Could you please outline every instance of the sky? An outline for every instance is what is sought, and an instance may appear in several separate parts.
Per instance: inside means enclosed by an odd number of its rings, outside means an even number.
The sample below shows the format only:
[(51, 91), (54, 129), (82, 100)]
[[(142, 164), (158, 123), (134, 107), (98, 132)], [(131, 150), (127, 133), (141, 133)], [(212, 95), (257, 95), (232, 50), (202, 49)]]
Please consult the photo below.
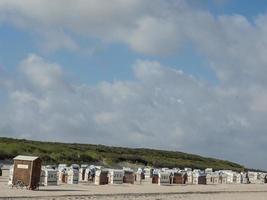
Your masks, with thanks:
[(267, 4), (265, 0), (204, 0), (200, 1), (188, 0), (58, 0), (51, 1), (40, 0), (0, 0), (0, 136), (50, 141), (92, 143), (116, 146), (153, 148), (186, 152), (233, 161), (254, 168), (267, 169), (267, 121)]

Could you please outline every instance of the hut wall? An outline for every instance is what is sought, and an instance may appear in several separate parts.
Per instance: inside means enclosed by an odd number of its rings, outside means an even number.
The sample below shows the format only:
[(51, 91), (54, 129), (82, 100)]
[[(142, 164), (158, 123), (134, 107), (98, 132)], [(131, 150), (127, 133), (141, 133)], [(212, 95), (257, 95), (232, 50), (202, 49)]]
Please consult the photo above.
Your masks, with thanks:
[(43, 169), (42, 168), (40, 178), (39, 185), (44, 186), (45, 184), (45, 170)]
[(135, 176), (135, 181), (138, 182), (142, 182), (143, 178), (142, 177), (142, 173), (136, 173)]
[(109, 174), (109, 182), (112, 184), (122, 184), (123, 182), (123, 178), (124, 172), (120, 170), (113, 170), (115, 171), (111, 171)]
[(45, 178), (44, 185), (46, 186), (53, 185), (57, 185), (57, 179), (58, 179), (57, 175), (57, 171), (53, 170), (46, 170), (45, 174)]
[(79, 171), (79, 181), (88, 181), (88, 176), (86, 179), (86, 168), (80, 168)]
[(186, 185), (187, 184), (193, 184), (193, 178), (192, 174), (188, 174), (187, 177)]
[(206, 176), (199, 176), (198, 179), (198, 183), (196, 184), (206, 184)]
[(227, 184), (227, 176), (225, 175), (221, 175), (219, 178), (219, 184)]
[(102, 173), (97, 173), (95, 177), (95, 184), (98, 185), (103, 185), (108, 184), (108, 173), (106, 172), (100, 172)]
[(133, 172), (125, 172), (123, 178), (123, 183), (135, 184), (134, 183), (135, 177)]
[(159, 179), (158, 184), (161, 185), (169, 185), (170, 183), (169, 174), (165, 173), (159, 173), (159, 177), (158, 181)]
[(67, 183), (70, 184), (78, 184), (79, 180), (79, 171), (75, 169), (70, 169), (68, 170), (68, 174)]
[(31, 181), (31, 188), (34, 189), (39, 185), (41, 170), (41, 163), (42, 163), (40, 159), (37, 159), (33, 161)]
[(39, 185), (41, 170), (41, 161), (38, 157), (38, 159), (32, 161), (26, 160), (14, 160), (14, 167), (12, 184), (14, 185), (19, 181), (23, 182), (28, 188), (29, 189), (35, 189)]
[(67, 179), (68, 175), (67, 172), (64, 170), (60, 171), (58, 173), (58, 183), (67, 183), (67, 181), (68, 177)]
[(219, 176), (217, 175), (216, 174), (213, 178), (213, 183), (215, 184), (219, 184)]
[(173, 184), (184, 184), (184, 178), (182, 174), (174, 174), (173, 179)]
[(92, 182), (96, 181), (95, 180), (95, 172), (92, 172), (88, 167), (85, 172), (85, 181)]
[(206, 176), (206, 184), (210, 184), (209, 185), (213, 184), (213, 176), (209, 174), (209, 175)]
[(152, 178), (152, 184), (158, 184), (159, 176), (157, 175), (153, 175)]
[(13, 180), (13, 184), (15, 185), (18, 181), (22, 181), (25, 185), (30, 186), (31, 171), (32, 165), (32, 161), (15, 160), (14, 163)]

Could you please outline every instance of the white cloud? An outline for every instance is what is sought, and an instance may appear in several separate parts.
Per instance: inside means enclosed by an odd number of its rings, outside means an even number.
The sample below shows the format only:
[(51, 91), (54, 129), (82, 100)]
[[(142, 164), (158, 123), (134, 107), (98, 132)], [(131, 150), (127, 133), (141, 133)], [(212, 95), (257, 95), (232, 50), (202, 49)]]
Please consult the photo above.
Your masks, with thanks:
[[(214, 16), (209, 12), (195, 7), (191, 7), (186, 1), (180, 0), (163, 1), (159, 0), (153, 1), (153, 5), (149, 0), (115, 0), (109, 1), (93, 0), (87, 1), (81, 0), (75, 1), (69, 0), (64, 2), (64, 7), (62, 0), (57, 0), (52, 2), (43, 0), (28, 0), (27, 2), (19, 0), (4, 0), (0, 2), (0, 10), (3, 21), (10, 22), (27, 30), (35, 32), (39, 34), (43, 41), (41, 46), (45, 52), (52, 52), (62, 48), (74, 51), (86, 51), (86, 49), (94, 49), (94, 47), (79, 47), (77, 39), (81, 36), (89, 39), (96, 38), (103, 42), (120, 42), (128, 45), (134, 50), (141, 53), (151, 55), (162, 55), (179, 52), (178, 50), (182, 49), (184, 45), (189, 43), (196, 47), (200, 54), (206, 57), (217, 76), (223, 84), (241, 84), (245, 87), (250, 83), (256, 81), (260, 82), (265, 82), (266, 62), (266, 47), (267, 39), (266, 28), (267, 24), (266, 15), (255, 16), (252, 21), (241, 15), (224, 15)], [(260, 69), (262, 73), (258, 73)]]
[(5, 20), (10, 21), (19, 27), (28, 28), (38, 31), (46, 30), (57, 30), (59, 28), (68, 30), (79, 35), (102, 37), (105, 39), (116, 39), (124, 37), (130, 27), (134, 26), (135, 18), (139, 18), (139, 12), (143, 13), (143, 8), (147, 3), (143, 3), (139, 0), (116, 0), (106, 1), (92, 0), (88, 1), (82, 0), (74, 1), (70, 0), (66, 1), (58, 0), (51, 2), (41, 0), (17, 1), (12, 0), (8, 2), (4, 0), (0, 2), (0, 9), (2, 13), (2, 17)]
[[(36, 32), (44, 38), (43, 47), (46, 51), (53, 51), (61, 48), (65, 48), (71, 50), (79, 50), (76, 38), (80, 36), (91, 38), (98, 38), (103, 41), (114, 42), (123, 42), (138, 52), (146, 54), (159, 55), (173, 53), (183, 47), (183, 44), (190, 42), (198, 48), (201, 53), (208, 57), (216, 71), (217, 75), (222, 79), (235, 78), (237, 73), (241, 70), (243, 76), (250, 74), (257, 73), (249, 66), (262, 64), (267, 62), (265, 54), (265, 44), (267, 40), (266, 33), (266, 15), (255, 16), (255, 20), (251, 22), (241, 15), (229, 15), (213, 16), (211, 13), (186, 4), (186, 1), (180, 0), (173, 0), (167, 1), (157, 0), (152, 3), (148, 0), (113, 0), (109, 1), (97, 0), (92, 0), (88, 1), (80, 0), (75, 1), (71, 0), (66, 1), (56, 0), (52, 2), (43, 0), (28, 0), (27, 2), (20, 0), (1, 0), (0, 5), (1, 15), (4, 21), (11, 22), (19, 27), (23, 27), (27, 30)], [(252, 54), (258, 59), (251, 59), (250, 54)]]
[(26, 2), (21, 0), (1, 0), (0, 5), (0, 19), (4, 22), (11, 22), (17, 26), (40, 34), (46, 42), (45, 50), (52, 51), (62, 48), (73, 50), (80, 50), (75, 37), (97, 38), (105, 42), (122, 42), (138, 52), (151, 55), (163, 55), (179, 51), (185, 44), (190, 43), (201, 55), (205, 57), (219, 80), (216, 86), (208, 85), (182, 72), (163, 66), (158, 61), (138, 60), (133, 67), (136, 81), (128, 81), (102, 82), (95, 86), (70, 84), (65, 78), (62, 67), (57, 64), (48, 62), (42, 58), (32, 54), (22, 62), (18, 74), (19, 79), (0, 77), (0, 87), (7, 91), (9, 99), (0, 115), (0, 129), (11, 135), (31, 138), (58, 140), (65, 138), (69, 141), (84, 141), (117, 145), (141, 146), (176, 149), (188, 151), (240, 161), (250, 166), (265, 167), (267, 137), (265, 136), (267, 111), (266, 105), (267, 43), (267, 18), (265, 14), (257, 16), (250, 20), (241, 15), (228, 15), (214, 16), (210, 12), (188, 5), (183, 1), (156, 1), (122, 0), (103, 1), (99, 0), (83, 1), (84, 0), (70, 1), (57, 1), (30, 0)]
[(267, 96), (266, 89), (262, 90), (263, 89), (259, 89), (258, 92), (255, 93), (255, 95), (253, 95), (252, 99), (251, 110), (252, 110), (256, 112), (261, 112), (266, 113), (267, 111)]
[[(254, 95), (255, 89), (237, 97), (235, 95), (241, 94), (241, 90), (232, 90), (221, 87), (208, 86), (197, 80), (179, 71), (166, 67), (155, 61), (138, 60), (133, 68), (137, 81), (128, 81), (102, 82), (95, 86), (72, 84), (64, 79), (62, 67), (57, 64), (48, 62), (36, 55), (29, 55), (21, 64), (18, 73), (23, 78), (19, 80), (8, 80), (13, 82), (12, 86), (5, 87), (9, 95), (3, 110), (0, 115), (0, 130), (5, 131), (4, 135), (37, 139), (53, 140), (71, 142), (84, 142), (137, 147), (149, 147), (187, 151), (239, 161), (250, 166), (266, 167), (263, 161), (253, 156), (255, 151), (260, 158), (265, 158), (263, 143), (267, 140), (263, 135), (266, 130), (264, 121), (266, 113), (263, 109), (258, 115), (258, 108), (253, 107), (255, 103), (250, 97)], [(246, 159), (247, 155), (253, 159)], [(250, 140), (253, 135), (254, 141)]]
[(64, 83), (64, 79), (62, 70), (60, 66), (56, 64), (52, 63), (48, 63), (44, 62), (43, 58), (39, 57), (34, 54), (30, 54), (27, 58), (27, 59), (23, 60), (20, 65), (20, 69), (25, 78), (29, 83), (32, 87), (42, 91), (49, 90), (61, 89), (62, 87), (66, 87), (66, 84)]
[(10, 22), (18, 27), (38, 33), (44, 38), (43, 47), (44, 49), (53, 51), (63, 47), (72, 50), (78, 49), (75, 41), (75, 37), (71, 37), (70, 35), (98, 38), (107, 42), (112, 42), (116, 41), (128, 44), (135, 50), (149, 54), (163, 54), (170, 53), (178, 48), (184, 39), (183, 35), (179, 36), (183, 30), (176, 25), (174, 13), (181, 10), (185, 5), (182, 0), (176, 1), (172, 0), (167, 2), (160, 0), (154, 0), (152, 5), (150, 0), (113, 0), (109, 1), (97, 0), (92, 0), (88, 1), (80, 0), (75, 1), (71, 0), (66, 1), (56, 0), (52, 2), (48, 2), (43, 0), (30, 0), (26, 2), (22, 1), (8, 0), (4, 0), (0, 2), (0, 8), (2, 21)]
[(96, 114), (94, 118), (96, 123), (101, 126), (107, 124), (113, 123), (116, 118), (116, 115), (112, 114), (114, 113), (107, 112), (101, 112), (103, 113)]
[(70, 51), (76, 51), (80, 50), (80, 48), (78, 44), (68, 35), (62, 30), (52, 31), (46, 31), (46, 33), (43, 29), (40, 34), (41, 35), (43, 39), (41, 40), (39, 44), (44, 53), (53, 53), (58, 50), (62, 49), (66, 49)]
[(149, 17), (143, 19), (138, 22), (138, 27), (132, 32), (130, 37), (127, 39), (131, 47), (135, 50), (142, 53), (156, 55), (167, 54), (171, 54), (177, 51), (179, 47), (183, 44), (184, 37), (179, 31), (179, 27), (175, 25), (174, 21), (164, 19), (160, 19)]

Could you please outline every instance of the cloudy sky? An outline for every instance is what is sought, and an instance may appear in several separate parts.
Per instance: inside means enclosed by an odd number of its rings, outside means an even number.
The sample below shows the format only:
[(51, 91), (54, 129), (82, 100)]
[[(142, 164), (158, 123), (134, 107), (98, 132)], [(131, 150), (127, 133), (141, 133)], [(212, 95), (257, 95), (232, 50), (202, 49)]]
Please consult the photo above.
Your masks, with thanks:
[(200, 1), (188, 0), (77, 0), (0, 0), (0, 136), (54, 141), (104, 144), (120, 146), (143, 147), (183, 151), (235, 161), (250, 167), (267, 169), (267, 11), (266, 0), (204, 0)]

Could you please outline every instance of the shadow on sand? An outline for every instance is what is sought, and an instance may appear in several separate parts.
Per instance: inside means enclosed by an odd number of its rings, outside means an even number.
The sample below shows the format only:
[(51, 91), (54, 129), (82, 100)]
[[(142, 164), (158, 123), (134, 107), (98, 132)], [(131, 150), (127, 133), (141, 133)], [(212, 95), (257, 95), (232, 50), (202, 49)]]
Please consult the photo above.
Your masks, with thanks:
[(47, 189), (43, 188), (35, 191), (48, 192), (71, 192), (72, 191), (77, 192), (80, 191), (78, 192), (86, 191), (88, 190), (82, 190), (68, 189)]

